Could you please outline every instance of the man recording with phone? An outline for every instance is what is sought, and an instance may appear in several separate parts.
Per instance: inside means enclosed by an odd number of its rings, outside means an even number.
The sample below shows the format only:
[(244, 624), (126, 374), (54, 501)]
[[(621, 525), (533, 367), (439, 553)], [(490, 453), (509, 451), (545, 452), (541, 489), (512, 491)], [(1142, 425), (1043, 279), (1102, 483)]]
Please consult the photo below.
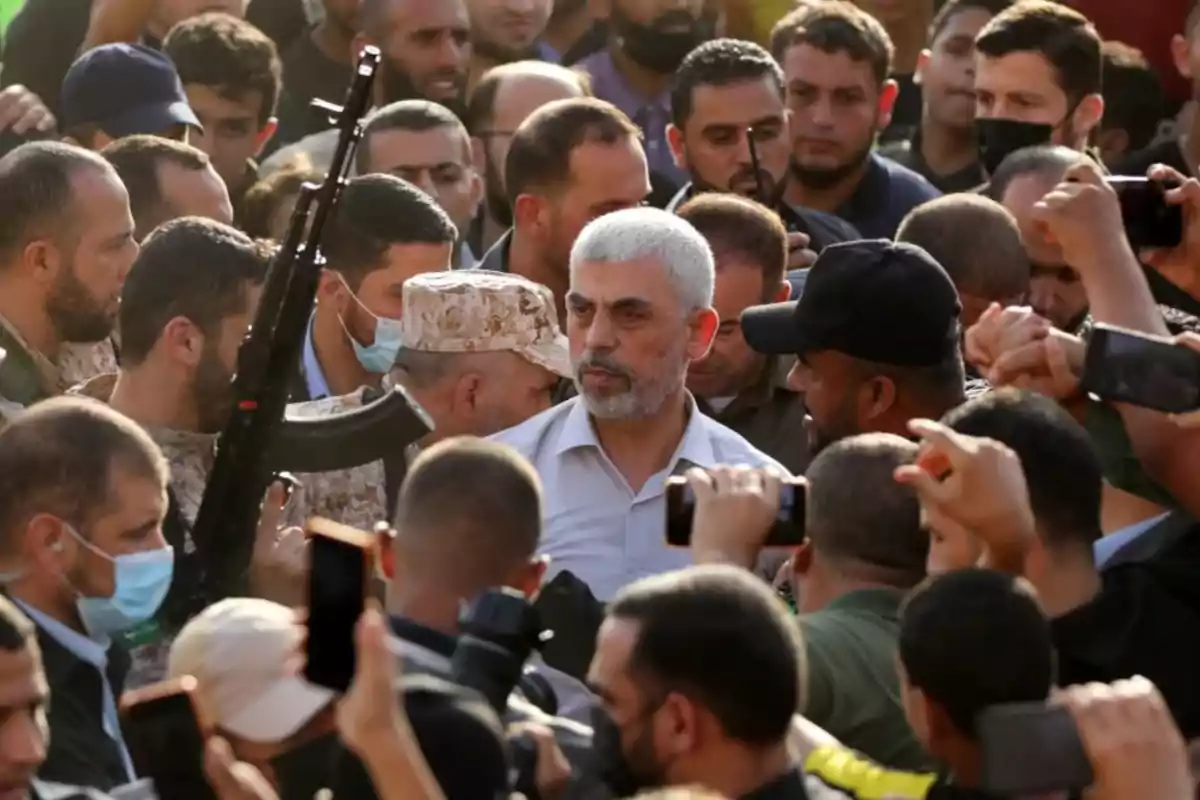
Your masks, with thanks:
[(792, 557), (799, 621), (806, 652), (805, 717), (848, 746), (891, 768), (921, 770), (931, 762), (910, 731), (901, 706), (893, 659), (899, 632), (899, 609), (905, 593), (923, 580), (928, 537), (921, 527), (916, 499), (910, 490), (895, 483), (892, 472), (915, 456), (917, 446), (893, 434), (867, 434), (844, 439), (823, 450), (809, 467), (806, 484), (788, 488), (769, 472), (725, 467), (709, 472), (694, 469), (688, 476), (697, 500), (691, 548), (696, 563), (730, 563), (751, 569), (779, 513), (781, 488), (800, 494), (803, 515), (795, 521), (795, 540), (801, 542)]

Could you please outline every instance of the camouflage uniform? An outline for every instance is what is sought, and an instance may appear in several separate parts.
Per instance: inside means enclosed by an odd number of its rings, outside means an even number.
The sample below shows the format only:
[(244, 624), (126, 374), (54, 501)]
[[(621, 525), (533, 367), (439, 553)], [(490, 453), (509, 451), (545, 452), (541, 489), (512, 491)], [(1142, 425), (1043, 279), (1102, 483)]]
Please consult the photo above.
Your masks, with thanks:
[[(296, 475), (299, 484), (285, 511), (285, 524), (302, 525), (310, 516), (326, 516), (348, 525), (368, 530), (378, 521), (386, 518), (383, 467), (381, 461), (352, 469), (326, 473)], [(146, 425), (146, 431), (159, 446), (171, 467), (171, 487), (181, 514), (190, 527), (197, 514), (215, 454), (216, 436)], [(132, 689), (162, 679), (165, 674), (169, 649), (175, 633), (163, 631), (155, 625), (135, 631), (125, 637), (131, 650), (132, 664), (125, 688)], [(354, 395), (288, 406), (289, 416), (310, 418), (331, 416), (362, 405), (362, 392)], [(70, 391), (108, 402), (118, 375), (101, 375)], [(195, 552), (190, 532), (184, 530), (184, 548), (187, 553)]]
[(438, 353), (464, 353), (510, 351), (562, 377), (572, 376), (567, 339), (559, 327), (553, 294), (544, 286), (515, 275), (482, 271), (450, 271), (422, 274), (405, 281), (401, 323), (403, 347), (408, 350)]

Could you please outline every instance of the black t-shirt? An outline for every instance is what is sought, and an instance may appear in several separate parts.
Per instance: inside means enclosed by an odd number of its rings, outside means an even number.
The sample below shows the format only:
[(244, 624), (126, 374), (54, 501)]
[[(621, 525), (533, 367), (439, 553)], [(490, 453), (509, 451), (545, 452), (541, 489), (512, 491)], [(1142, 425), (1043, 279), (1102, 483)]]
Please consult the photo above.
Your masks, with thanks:
[(308, 27), (308, 22), (304, 8), (303, 0), (251, 0), (247, 9), (246, 20), (268, 35), (276, 44), (280, 52), (286, 52), (295, 41), (305, 33)]
[(1063, 686), (1091, 682), (1109, 682), (1141, 675), (1153, 682), (1163, 695), (1186, 739), (1200, 735), (1200, 648), (1192, 645), (1200, 626), (1200, 548), (1200, 525), (1194, 525), (1179, 542), (1148, 561), (1116, 565), (1102, 572), (1103, 588), (1095, 600), (1052, 621), (1052, 632), (1058, 654), (1058, 684)]
[(943, 193), (954, 193), (971, 192), (985, 182), (986, 178), (981, 165), (977, 162), (956, 172), (945, 175), (940, 175), (934, 172), (923, 156), (921, 148), (921, 138), (919, 128), (909, 140), (888, 143), (878, 150), (881, 155), (919, 174)]
[(1191, 168), (1187, 163), (1181, 150), (1178, 139), (1172, 138), (1155, 144), (1129, 155), (1113, 168), (1113, 174), (1124, 175), (1145, 176), (1150, 167), (1156, 164), (1164, 164), (1175, 169), (1185, 176), (1191, 175)]
[(11, 21), (5, 34), (3, 68), (0, 72), (0, 86), (20, 84), (34, 92), (54, 114), (61, 115), (60, 100), (61, 85), (85, 38), (89, 24), (90, 0), (27, 0)]
[(283, 55), (284, 90), (281, 95), (278, 111), (279, 126), (268, 147), (270, 152), (331, 127), (328, 120), (312, 110), (310, 104), (316, 98), (340, 105), (353, 74), (353, 65), (348, 62), (335, 62), (318, 48), (310, 35), (306, 34), (299, 37)]

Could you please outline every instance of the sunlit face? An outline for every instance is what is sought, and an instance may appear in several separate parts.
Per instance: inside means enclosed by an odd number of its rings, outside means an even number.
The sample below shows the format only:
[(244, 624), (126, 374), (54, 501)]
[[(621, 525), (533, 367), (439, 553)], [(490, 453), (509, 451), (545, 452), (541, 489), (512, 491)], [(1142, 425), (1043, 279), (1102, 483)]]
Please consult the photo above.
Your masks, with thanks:
[(753, 384), (761, 375), (766, 359), (749, 348), (743, 336), (740, 325), (740, 315), (746, 308), (775, 299), (766, 296), (762, 267), (748, 262), (743, 256), (719, 256), (715, 285), (714, 304), (720, 323), (708, 355), (688, 367), (687, 387), (695, 395), (705, 398), (732, 398)]
[(566, 188), (549, 196), (537, 198), (536, 218), (530, 228), (546, 261), (565, 273), (572, 247), (579, 234), (588, 223), (608, 213), (641, 205), (651, 190), (647, 161), (640, 143), (632, 136), (612, 144), (590, 141), (578, 146), (570, 155), (570, 179)]
[(993, 16), (986, 9), (967, 7), (952, 15), (921, 61), (918, 74), (925, 106), (933, 120), (949, 128), (970, 128), (975, 116), (975, 38)]
[(395, 175), (415, 185), (435, 200), (445, 210), (461, 233), (467, 230), (476, 213), (482, 192), (481, 182), (473, 167), (469, 140), (464, 130), (448, 127), (441, 127), (423, 131), (391, 129), (374, 132), (365, 143), (368, 154), (368, 172)]
[(49, 729), (46, 714), (49, 688), (35, 643), (31, 642), (19, 650), (0, 650), (0, 798), (7, 800), (23, 800), (30, 796), (31, 782), (46, 758), (49, 739)]
[(62, 341), (83, 343), (99, 342), (111, 334), (119, 307), (120, 293), (126, 276), (139, 250), (126, 190), (114, 171), (106, 169), (81, 168), (72, 175), (73, 231), (62, 235), (58, 244), (46, 244), (56, 271), (46, 302), (46, 312)]
[(385, 61), (383, 88), (388, 102), (402, 99), (421, 98), (453, 106), (460, 103), (464, 92), (471, 53), (469, 16), (463, 0), (407, 0), (401, 3), (387, 3), (381, 10), (380, 40), (373, 42), (381, 48)]
[(879, 86), (869, 61), (856, 61), (846, 51), (828, 52), (806, 44), (799, 44), (786, 51), (782, 65), (787, 83), (787, 104), (792, 113), (791, 125), (792, 145), (792, 176), (805, 185), (820, 186), (830, 185), (850, 174), (864, 163), (874, 144), (877, 133), (890, 122), (891, 107), (895, 96), (895, 85)]
[(503, 64), (534, 56), (534, 44), (545, 28), (554, 4), (553, 0), (467, 0), (475, 52), (479, 55)]
[(239, 192), (254, 176), (248, 165), (251, 159), (256, 158), (274, 129), (274, 122), (262, 122), (269, 114), (264, 113), (263, 105), (265, 100), (260, 92), (249, 91), (235, 99), (219, 93), (211, 87), (189, 83), (185, 88), (189, 104), (200, 120), (203, 130), (191, 132), (190, 143), (209, 156), (216, 170), (231, 192)]
[(229, 225), (233, 225), (233, 209), (226, 185), (210, 165), (200, 170), (189, 169), (171, 162), (161, 162), (158, 168), (159, 187), (166, 208), (170, 211), (172, 219), (188, 216), (196, 216), (214, 220)]
[(1060, 247), (1049, 238), (1045, 230), (1033, 218), (1033, 206), (1055, 187), (1055, 180), (1044, 176), (1031, 175), (1018, 177), (1011, 183), (1001, 202), (1016, 218), (1025, 248), (1031, 262), (1029, 303), (1038, 314), (1050, 320), (1058, 328), (1073, 332), (1083, 320), (1089, 307), (1086, 292), (1077, 272), (1066, 264)]
[(384, 263), (378, 268), (366, 274), (354, 291), (339, 277), (332, 282), (334, 288), (333, 301), (349, 334), (362, 345), (369, 346), (374, 343), (377, 318), (400, 319), (403, 315), (403, 285), (410, 277), (420, 274), (450, 270), (453, 244), (422, 244), (393, 244), (384, 255)]
[(1013, 52), (995, 59), (976, 53), (975, 92), (976, 96), (975, 113), (977, 118), (1000, 118), (1054, 126), (1051, 143), (1074, 147), (1077, 133), (1070, 117), (1074, 111), (1064, 90), (1059, 86), (1054, 68), (1041, 54), (1033, 52)]
[[(672, 128), (669, 138), (677, 164), (687, 171), (698, 188), (739, 194), (774, 206), (782, 196), (786, 180), (789, 150), (788, 118), (778, 86), (770, 75), (759, 79), (719, 86), (703, 85), (695, 87), (692, 96), (692, 110), (681, 131)], [(757, 173), (749, 142), (752, 131), (758, 162)]]
[(704, 356), (712, 341), (715, 317), (709, 310), (707, 317), (685, 309), (666, 269), (660, 263), (648, 260), (631, 262), (583, 262), (573, 266), (567, 302), (567, 328), (577, 389), (594, 417), (609, 419), (634, 419), (657, 414), (667, 400), (682, 389), (689, 362)]
[(481, 143), (486, 197), (488, 211), (497, 222), (506, 226), (512, 224), (512, 212), (505, 187), (504, 166), (514, 132), (538, 108), (554, 101), (584, 97), (581, 82), (567, 79), (563, 76), (538, 73), (509, 75), (498, 84), (493, 106), (492, 117), (485, 130), (472, 132)]

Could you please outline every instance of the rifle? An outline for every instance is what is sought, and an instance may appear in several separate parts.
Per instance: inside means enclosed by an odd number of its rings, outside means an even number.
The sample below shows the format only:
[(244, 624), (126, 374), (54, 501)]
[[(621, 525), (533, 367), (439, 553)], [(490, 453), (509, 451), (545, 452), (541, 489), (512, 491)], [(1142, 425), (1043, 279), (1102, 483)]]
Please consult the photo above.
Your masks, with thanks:
[[(319, 249), (325, 225), (336, 205), (350, 166), (352, 153), (362, 133), (361, 121), (372, 105), (372, 87), (381, 60), (379, 49), (369, 46), (362, 51), (342, 109), (321, 105), (321, 109), (335, 112), (339, 136), (330, 169), (321, 185), (303, 185), (284, 240), (268, 271), (252, 325), (239, 349), (232, 389), (235, 403), (230, 417), (217, 443), (215, 458), (192, 531), (202, 568), (198, 596), (190, 598), (193, 612), (220, 599), (245, 593), (245, 581), (253, 552), (263, 495), (282, 465), (274, 454), (280, 429), (301, 423), (285, 421), (289, 385), (300, 358), (324, 260)], [(391, 409), (408, 396), (401, 394), (379, 400)], [(374, 419), (372, 409), (361, 409), (355, 419)], [(380, 445), (403, 448), (411, 442), (394, 440)], [(307, 422), (308, 430), (320, 430), (320, 423)], [(426, 424), (413, 440), (430, 430)], [(415, 413), (418, 420), (427, 419), (422, 412)]]

